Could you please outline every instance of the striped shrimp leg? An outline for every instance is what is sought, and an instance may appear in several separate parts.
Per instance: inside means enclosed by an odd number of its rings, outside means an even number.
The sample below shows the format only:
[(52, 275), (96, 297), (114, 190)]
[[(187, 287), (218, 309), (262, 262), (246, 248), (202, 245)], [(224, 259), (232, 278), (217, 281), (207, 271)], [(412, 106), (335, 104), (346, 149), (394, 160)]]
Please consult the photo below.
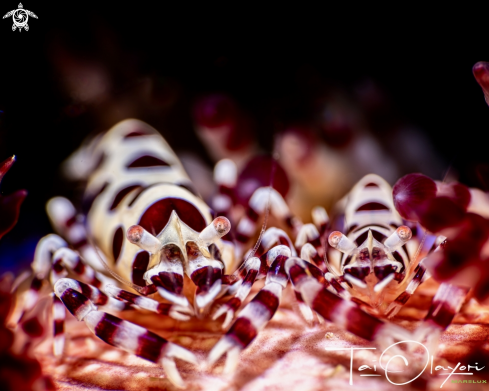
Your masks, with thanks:
[(239, 278), (241, 278), (240, 282), (238, 282), (239, 286), (235, 295), (231, 300), (219, 307), (212, 317), (214, 321), (224, 314), (227, 314), (222, 325), (222, 329), (226, 329), (230, 324), (245, 298), (247, 297), (259, 273), (261, 263), (260, 259), (256, 257), (252, 257), (246, 261), (243, 268), (240, 268)]
[[(116, 311), (121, 311), (134, 308), (127, 304), (122, 302), (108, 296), (97, 288), (79, 281), (67, 278), (61, 278), (56, 282), (55, 287), (59, 284), (69, 288), (82, 294), (89, 299), (92, 303), (109, 310)], [(54, 332), (53, 351), (55, 356), (59, 356), (62, 355), (65, 343), (64, 327), (65, 315), (65, 306), (57, 296), (53, 300), (53, 326)]]
[(84, 263), (80, 256), (74, 251), (66, 247), (62, 247), (55, 252), (52, 258), (51, 284), (54, 286), (58, 279), (66, 276), (67, 269), (76, 274), (85, 282), (96, 287), (100, 287), (108, 283), (115, 283), (114, 280), (96, 271), (92, 268)]
[[(223, 291), (222, 282), (224, 264), (221, 259), (216, 243), (231, 230), (231, 222), (226, 217), (220, 216), (200, 232), (199, 239), (204, 246), (199, 248), (196, 243), (191, 242), (187, 243), (188, 269), (188, 275), (194, 283), (196, 287), (194, 305), (198, 316), (203, 316), (218, 295)], [(208, 247), (212, 249), (213, 256), (209, 252), (210, 258), (204, 256), (201, 249)]]
[(50, 234), (41, 239), (38, 244), (35, 251), (34, 260), (31, 265), (34, 275), (29, 288), (25, 293), (24, 298), (17, 322), (16, 323), (24, 322), (26, 314), (33, 310), (40, 298), (39, 294), (43, 284), (43, 280), (53, 271), (52, 257), (54, 252), (68, 245), (60, 236), (54, 234)]
[(127, 304), (151, 311), (159, 314), (166, 315), (178, 320), (187, 321), (195, 313), (188, 307), (183, 307), (169, 303), (161, 303), (155, 300), (137, 295), (110, 284), (103, 288), (107, 295)]
[[(306, 259), (312, 263), (316, 265), (325, 273), (327, 269), (324, 259), (325, 251), (320, 239), (320, 234), (317, 228), (314, 224), (304, 224), (300, 229), (295, 242), (295, 246), (297, 250), (301, 252), (301, 258)], [(303, 254), (308, 258), (303, 258), (302, 255)]]
[(36, 248), (32, 267), (35, 277), (32, 283), (32, 291), (28, 295), (27, 304), (27, 309), (31, 309), (38, 295), (37, 292), (40, 288), (43, 279), (50, 275), (50, 280), (53, 286), (58, 279), (66, 276), (68, 270), (76, 274), (83, 280), (90, 284), (98, 287), (105, 283), (113, 282), (113, 280), (98, 272), (89, 266), (85, 264), (81, 257), (74, 251), (68, 248), (68, 244), (58, 235), (51, 234), (41, 239)]
[(196, 287), (194, 304), (198, 316), (204, 316), (209, 307), (217, 296), (221, 293), (222, 283), (221, 279), (223, 274), (223, 263), (218, 261), (205, 258), (196, 247), (187, 245), (187, 252), (189, 256), (189, 264), (188, 266), (190, 278), (194, 283)]
[[(233, 317), (241, 305), (242, 301), (248, 294), (255, 280), (266, 276), (268, 272), (271, 262), (269, 251), (277, 246), (286, 246), (290, 251), (292, 256), (296, 256), (296, 252), (291, 240), (285, 231), (272, 227), (266, 230), (259, 245), (254, 257), (248, 259), (231, 277), (237, 282), (232, 285), (228, 291), (231, 295), (235, 292), (236, 297), (219, 309), (214, 316), (215, 320), (227, 310), (229, 310), (225, 321), (222, 328), (228, 327), (228, 320), (231, 315)], [(256, 267), (258, 267), (257, 273), (255, 273)]]
[[(113, 280), (95, 271), (89, 266), (84, 264), (79, 255), (69, 248), (63, 247), (55, 252), (52, 258), (52, 268), (50, 276), (50, 281), (53, 287), (59, 279), (66, 277), (69, 270), (80, 276), (80, 278), (90, 284), (79, 283), (80, 291), (93, 291), (89, 287), (93, 285), (93, 289)], [(63, 352), (65, 341), (64, 330), (65, 312), (65, 308), (61, 301), (56, 297), (54, 297), (52, 310), (53, 314), (53, 333), (54, 337), (53, 344), (53, 351), (55, 356), (60, 356)], [(101, 301), (105, 300), (105, 295), (101, 292), (95, 295), (97, 300)]]
[[(310, 243), (306, 243), (301, 249), (300, 258), (307, 261), (307, 266), (311, 265), (315, 265), (322, 274), (326, 272), (323, 277), (324, 283), (328, 290), (340, 296), (345, 299), (350, 299), (351, 296), (347, 289), (347, 283), (343, 281), (341, 283), (339, 280), (333, 273), (326, 271), (328, 270), (327, 265), (324, 261), (323, 257), (319, 256), (317, 249)], [(296, 296), (299, 301), (300, 294), (296, 291)]]
[(394, 317), (412, 296), (421, 283), (430, 278), (430, 273), (426, 269), (423, 263), (423, 259), (418, 265), (415, 270), (415, 274), (413, 278), (409, 283), (404, 292), (403, 292), (390, 304), (386, 310), (385, 315), (389, 318)]
[[(267, 230), (263, 236), (259, 247), (257, 251), (257, 255), (262, 254), (260, 258), (261, 262), (260, 274), (264, 274), (270, 265), (270, 264), (267, 260), (268, 254), (266, 251), (275, 246), (283, 245), (289, 247), (291, 251), (291, 256), (297, 256), (296, 250), (297, 246), (297, 240), (295, 248), (287, 234), (283, 230), (273, 227), (272, 227)], [(301, 251), (301, 257), (313, 263), (314, 259), (317, 263), (325, 265), (321, 257), (320, 258), (314, 246), (310, 243), (305, 243)], [(300, 293), (296, 291), (295, 294), (296, 299), (300, 311), (305, 320), (311, 325), (314, 320), (314, 316), (310, 307), (305, 304)], [(317, 229), (311, 224), (306, 224), (301, 227), (299, 234), (306, 238), (310, 230), (313, 234), (317, 233)], [(314, 274), (329, 287), (331, 285), (324, 279), (322, 271), (316, 268), (318, 273)], [(336, 283), (337, 289), (345, 290), (335, 279), (332, 284)], [(319, 233), (316, 237), (319, 243)]]
[(184, 383), (178, 371), (174, 359), (178, 358), (193, 364), (198, 365), (197, 359), (193, 353), (177, 345), (170, 342), (140, 326), (104, 312), (98, 310), (92, 301), (82, 293), (72, 288), (73, 284), (67, 279), (60, 279), (55, 286), (55, 292), (71, 313), (80, 321), (84, 321), (88, 327), (98, 338), (111, 345), (122, 349), (154, 363), (161, 363), (171, 383), (177, 387), (184, 388)]
[(424, 322), (430, 323), (443, 330), (447, 328), (453, 319), (455, 315), (459, 312), (462, 305), (470, 288), (458, 286), (447, 283), (442, 283), (438, 289), (433, 299), (433, 301)]
[(270, 212), (279, 219), (284, 221), (288, 227), (293, 228), (294, 226), (293, 221), (294, 219), (288, 206), (282, 196), (274, 189), (270, 187), (263, 187), (256, 190), (251, 197), (248, 203), (248, 207), (246, 211), (246, 215), (240, 220), (236, 229), (236, 239), (238, 243), (238, 249), (243, 250), (248, 242), (257, 231), (259, 217), (266, 212), (269, 204), (270, 206)]
[[(257, 249), (254, 254), (249, 253), (249, 254), (259, 258), (261, 263), (259, 272), (257, 278), (263, 278), (267, 275), (270, 264), (268, 258), (268, 251), (274, 247), (282, 245), (289, 248), (292, 256), (297, 256), (296, 251), (291, 240), (284, 230), (274, 227), (269, 227), (264, 233)], [(242, 264), (238, 270), (233, 274), (236, 275), (241, 274), (246, 264)]]
[(283, 230), (273, 227), (265, 231), (255, 255), (244, 262), (237, 271), (230, 276), (229, 280), (234, 281), (228, 290), (228, 293), (236, 295), (231, 300), (220, 307), (213, 315), (214, 320), (226, 313), (226, 318), (222, 325), (223, 329), (227, 328), (242, 304), (242, 302), (248, 295), (256, 279), (264, 277), (267, 275), (270, 265), (270, 261), (268, 251), (274, 247), (282, 245), (288, 247), (294, 256), (295, 250), (289, 237)]
[[(60, 279), (67, 276), (69, 270), (80, 276), (80, 278), (98, 287), (102, 285), (102, 280), (105, 283), (112, 280), (97, 272), (87, 265), (85, 265), (78, 254), (72, 250), (66, 247), (67, 243), (57, 235), (48, 235), (40, 241), (36, 249), (34, 260), (31, 267), (34, 269), (35, 276), (31, 284), (31, 287), (27, 294), (25, 312), (30, 311), (34, 306), (39, 298), (38, 292), (42, 284), (42, 280), (47, 276), (47, 271), (50, 270), (50, 281), (53, 286)], [(53, 321), (53, 351), (56, 356), (62, 355), (65, 341), (64, 332), (65, 308), (61, 302), (54, 296), (52, 305)]]
[[(422, 283), (431, 277), (430, 272), (426, 268), (425, 261), (426, 263), (427, 258), (423, 258), (416, 267), (414, 271), (414, 275), (405, 290), (390, 304), (385, 313), (388, 318), (391, 318), (396, 315), (399, 311), (407, 302), (411, 297), (419, 286)], [(439, 253), (443, 248), (446, 242), (444, 237), (440, 237), (437, 239), (431, 235), (426, 238), (424, 246), (429, 250), (436, 246), (435, 250), (431, 254)], [(437, 246), (437, 242), (441, 242)]]
[(296, 251), (291, 240), (285, 231), (281, 229), (274, 227), (269, 227), (262, 236), (262, 240), (259, 247), (257, 251), (257, 256), (261, 255), (268, 251), (275, 246), (282, 245), (288, 246), (293, 256), (296, 254)]
[(66, 315), (65, 310), (65, 306), (57, 296), (54, 296), (53, 299), (52, 311), (53, 319), (53, 352), (55, 356), (61, 356), (63, 353), (65, 342), (64, 327), (65, 317)]
[[(299, 290), (294, 290), (296, 300), (300, 311), (303, 317), (310, 326), (314, 321), (314, 316), (311, 307), (306, 304), (303, 299), (301, 294)], [(304, 265), (307, 270), (307, 272), (327, 288), (332, 289), (330, 283), (325, 279), (323, 271), (318, 267), (311, 262), (305, 261)], [(320, 316), (319, 320), (322, 322), (323, 320)], [(301, 259), (304, 260), (304, 259), (301, 255)]]
[(426, 340), (427, 348), (434, 353), (438, 350), (438, 343), (440, 335), (450, 324), (455, 316), (459, 311), (465, 300), (470, 288), (458, 286), (447, 283), (441, 283), (434, 297), (428, 313), (423, 321), (415, 331), (415, 336), (419, 342)]
[(387, 324), (363, 311), (357, 305), (334, 294), (327, 290), (323, 284), (309, 274), (304, 261), (298, 258), (290, 258), (286, 263), (286, 271), (292, 282), (294, 289), (300, 293), (306, 304), (325, 319), (331, 321), (356, 335), (367, 340), (376, 342), (380, 346), (389, 346), (396, 337), (402, 340), (409, 339), (409, 333), (405, 330), (395, 325)]
[(35, 307), (38, 302), (40, 298), (39, 293), (42, 287), (43, 279), (35, 276), (32, 280), (29, 288), (25, 294), (21, 312), (19, 318), (19, 322), (24, 318), (25, 314), (31, 311)]
[(30, 288), (26, 293), (23, 308), (24, 313), (30, 311), (35, 306), (39, 299), (39, 292), (42, 286), (42, 282), (49, 274), (53, 269), (52, 258), (54, 253), (61, 248), (68, 246), (68, 244), (60, 237), (54, 234), (50, 234), (42, 238), (37, 245), (34, 256), (34, 260), (31, 265), (34, 275)]
[(79, 219), (75, 208), (69, 200), (63, 197), (56, 197), (49, 200), (46, 206), (47, 211), (52, 224), (56, 231), (62, 235), (75, 250), (79, 252), (86, 263), (92, 268), (101, 272), (105, 271), (104, 265), (100, 258), (100, 255), (94, 247), (88, 243), (87, 234), (84, 224)]
[[(51, 274), (51, 281), (64, 277), (67, 273), (64, 267), (59, 267), (53, 260), (53, 255), (66, 248), (68, 244), (60, 237), (54, 234), (50, 234), (41, 239), (37, 246), (35, 251), (34, 260), (31, 265), (34, 275), (34, 277), (28, 290), (25, 295), (20, 317), (18, 321), (22, 328), (28, 335), (33, 336), (31, 330), (37, 330), (41, 327), (37, 319), (37, 315), (33, 317), (25, 314), (30, 313), (36, 306), (39, 303), (40, 297), (39, 293), (42, 287), (43, 281)], [(64, 328), (65, 310), (63, 305), (57, 298), (53, 298), (52, 306), (54, 338), (53, 350), (55, 355), (61, 354), (64, 346)], [(40, 327), (29, 327), (36, 322)], [(38, 332), (33, 334), (39, 334)]]
[(225, 281), (230, 283), (227, 293), (236, 296), (218, 309), (213, 316), (214, 320), (223, 314), (228, 313), (222, 327), (226, 329), (230, 322), (241, 305), (244, 298), (248, 295), (255, 280), (266, 277), (271, 263), (269, 255), (269, 250), (276, 246), (284, 246), (288, 248), (292, 255), (296, 255), (295, 250), (291, 240), (283, 230), (273, 227), (266, 230), (258, 247), (254, 257), (248, 258), (232, 275), (224, 276)]
[(209, 353), (208, 364), (212, 365), (222, 356), (227, 353), (224, 373), (233, 373), (238, 365), (240, 352), (248, 346), (254, 339), (260, 330), (264, 328), (275, 313), (279, 305), (281, 297), (282, 291), (286, 286), (288, 279), (285, 270), (285, 263), (291, 254), (290, 249), (285, 246), (277, 246), (269, 251), (269, 258), (272, 262), (268, 272), (265, 285), (258, 293), (251, 302), (246, 305), (227, 333), (222, 337)]
[[(330, 233), (328, 238), (328, 242), (331, 247), (336, 249), (345, 254), (349, 254), (356, 249), (356, 244), (350, 239), (342, 233), (338, 231), (334, 231)], [(324, 274), (326, 279), (330, 284), (330, 287), (327, 288), (332, 292), (337, 294), (345, 299), (350, 299), (351, 296), (348, 291), (348, 286), (345, 275), (339, 277), (330, 271)]]
[[(261, 261), (261, 265), (260, 274), (264, 274), (270, 265), (267, 259), (268, 255), (267, 250), (279, 245), (287, 246), (290, 250), (293, 257), (297, 256), (296, 247), (297, 249), (297, 239), (295, 247), (288, 236), (283, 230), (273, 227), (271, 227), (264, 233), (257, 254), (265, 253), (260, 257)], [(295, 292), (296, 300), (302, 315), (306, 321), (310, 324), (313, 322), (314, 317), (310, 307), (305, 304), (299, 292)], [(299, 241), (307, 240), (308, 236), (313, 237), (319, 242), (319, 235), (315, 226), (311, 224), (307, 224), (300, 227), (298, 238), (300, 235)], [(311, 243), (306, 243), (302, 248), (301, 255), (308, 256), (312, 254), (316, 261), (324, 263)], [(321, 272), (320, 278), (324, 280)], [(311, 251), (312, 252), (306, 255), (307, 251)]]
[[(268, 270), (270, 266), (268, 255), (268, 251), (276, 246), (285, 246), (289, 248), (292, 256), (296, 256), (297, 254), (292, 242), (286, 232), (281, 229), (274, 227), (269, 227), (264, 233), (261, 241), (254, 255), (260, 259), (261, 263), (260, 270), (257, 278), (262, 278), (267, 276)], [(243, 264), (240, 269), (244, 267)]]

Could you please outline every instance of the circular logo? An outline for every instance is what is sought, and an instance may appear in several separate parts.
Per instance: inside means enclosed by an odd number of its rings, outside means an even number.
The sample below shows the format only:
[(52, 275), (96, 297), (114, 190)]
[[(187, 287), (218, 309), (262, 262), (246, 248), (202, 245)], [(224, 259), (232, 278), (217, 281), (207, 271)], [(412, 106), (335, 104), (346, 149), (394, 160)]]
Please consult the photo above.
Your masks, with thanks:
[(23, 29), (28, 32), (29, 28), (27, 23), (30, 16), (37, 19), (37, 15), (31, 11), (24, 9), (22, 3), (19, 3), (18, 8), (14, 10), (10, 11), (3, 16), (3, 19), (12, 16), (13, 23), (12, 27), (12, 31), (18, 30), (19, 32)]
[(18, 9), (14, 11), (13, 16), (13, 20), (14, 24), (18, 27), (24, 27), (27, 23), (28, 19), (28, 15), (25, 9)]

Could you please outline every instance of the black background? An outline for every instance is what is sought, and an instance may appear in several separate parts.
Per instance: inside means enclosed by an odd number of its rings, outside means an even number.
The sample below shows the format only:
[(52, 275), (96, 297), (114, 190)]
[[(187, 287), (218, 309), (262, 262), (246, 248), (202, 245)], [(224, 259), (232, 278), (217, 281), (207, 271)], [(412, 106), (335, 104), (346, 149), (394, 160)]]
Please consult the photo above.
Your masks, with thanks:
[[(96, 59), (105, 64), (110, 72), (113, 95), (129, 95), (149, 78), (165, 93), (167, 85), (178, 86), (178, 102), (159, 117), (157, 112), (142, 111), (140, 117), (159, 128), (159, 122), (170, 126), (162, 132), (177, 151), (188, 149), (195, 151), (208, 160), (202, 147), (193, 134), (189, 109), (193, 98), (202, 92), (223, 91), (231, 94), (262, 123), (261, 141), (265, 148), (270, 145), (271, 133), (266, 129), (269, 108), (286, 98), (292, 101), (301, 99), (301, 79), (325, 78), (339, 81), (348, 86), (367, 77), (375, 79), (390, 95), (401, 116), (423, 129), (445, 161), (459, 176), (461, 182), (488, 190), (478, 174), (478, 169), (489, 163), (486, 138), (489, 122), (489, 111), (480, 88), (472, 75), (471, 68), (478, 61), (489, 61), (489, 39), (486, 25), (479, 21), (484, 11), (476, 9), (444, 8), (430, 10), (405, 3), (384, 8), (358, 7), (353, 4), (318, 3), (286, 5), (282, 3), (192, 3), (134, 2), (130, 5), (82, 2), (45, 3), (30, 1), (22, 4), (40, 18), (29, 18), (30, 31), (13, 32), (11, 18), (0, 20), (0, 160), (15, 154), (18, 161), (1, 184), (4, 195), (22, 187), (29, 191), (18, 226), (3, 239), (0, 247), (1, 269), (11, 268), (16, 259), (28, 259), (38, 238), (51, 230), (44, 213), (45, 201), (57, 194), (70, 195), (73, 189), (61, 180), (58, 169), (60, 163), (75, 149), (88, 133), (103, 125), (91, 107), (85, 107), (79, 114), (62, 88), (62, 80), (56, 62), (62, 50), (76, 54), (78, 58)], [(17, 7), (16, 2), (3, 1), (0, 7), (1, 15)], [(154, 100), (161, 103), (166, 98), (155, 92)]]

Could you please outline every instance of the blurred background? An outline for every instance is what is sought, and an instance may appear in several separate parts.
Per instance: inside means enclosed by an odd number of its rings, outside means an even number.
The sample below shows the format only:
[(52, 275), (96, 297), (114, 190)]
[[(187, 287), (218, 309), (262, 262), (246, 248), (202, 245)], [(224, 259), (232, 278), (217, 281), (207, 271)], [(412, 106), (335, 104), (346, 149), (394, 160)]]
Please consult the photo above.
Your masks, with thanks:
[[(23, 7), (35, 13), (39, 19), (29, 18), (29, 31), (12, 31), (12, 18), (0, 20), (1, 50), (0, 59), (0, 161), (14, 154), (18, 160), (1, 184), (2, 195), (24, 187), (29, 194), (22, 207), (18, 225), (0, 241), (0, 272), (29, 267), (37, 240), (52, 231), (43, 208), (48, 199), (58, 194), (79, 200), (80, 187), (63, 178), (59, 165), (89, 136), (103, 131), (123, 119), (133, 117), (147, 122), (160, 131), (183, 160), (204, 199), (212, 197), (211, 170), (218, 158), (231, 157), (242, 170), (249, 158), (261, 153), (275, 154), (291, 181), (289, 201), (294, 211), (306, 221), (311, 205), (322, 204), (329, 209), (364, 174), (375, 171), (393, 184), (401, 175), (418, 171), (439, 180), (448, 177), (488, 192), (489, 157), (485, 136), (489, 127), (489, 109), (470, 69), (478, 61), (489, 61), (489, 47), (475, 9), (464, 19), (460, 9), (360, 9), (349, 4), (345, 9), (325, 3), (320, 6), (273, 4), (252, 6), (247, 3), (210, 4), (135, 2), (129, 6), (118, 3), (62, 2), (46, 4), (24, 1)], [(2, 1), (1, 15), (18, 7), (16, 2)]]

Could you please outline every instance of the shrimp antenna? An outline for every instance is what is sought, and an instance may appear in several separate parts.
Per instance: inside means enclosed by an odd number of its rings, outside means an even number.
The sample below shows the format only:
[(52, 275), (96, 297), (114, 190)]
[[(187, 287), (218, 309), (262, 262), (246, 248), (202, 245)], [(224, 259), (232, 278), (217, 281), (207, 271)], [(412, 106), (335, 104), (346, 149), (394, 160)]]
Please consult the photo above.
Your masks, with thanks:
[(142, 294), (144, 287), (142, 287), (126, 280), (118, 274), (112, 270), (106, 262), (103, 256), (100, 255), (99, 251), (100, 251), (98, 247), (93, 244), (92, 240), (91, 240), (87, 238), (90, 245), (95, 249), (95, 254), (96, 252), (97, 256), (107, 272), (115, 279), (120, 282), (127, 286), (131, 287), (139, 293)]
[(272, 158), (272, 167), (270, 173), (270, 179), (268, 189), (267, 204), (266, 206), (261, 229), (257, 240), (254, 246), (240, 266), (233, 274), (236, 275), (240, 273), (245, 267), (246, 262), (250, 258), (254, 256), (260, 245), (263, 237), (264, 232), (266, 231), (268, 220), (269, 215), (271, 207), (271, 195), (273, 187), (273, 181), (276, 169), (276, 163), (277, 155), (275, 152)]
[(249, 258), (253, 257), (260, 245), (262, 240), (263, 235), (267, 227), (268, 219), (271, 207), (271, 195), (273, 187), (273, 182), (275, 174), (277, 162), (276, 161), (277, 157), (275, 153), (272, 157), (272, 165), (270, 173), (270, 179), (268, 189), (267, 206), (266, 206), (261, 229), (259, 236), (256, 243), (253, 248), (249, 253), (245, 261), (246, 262)]

